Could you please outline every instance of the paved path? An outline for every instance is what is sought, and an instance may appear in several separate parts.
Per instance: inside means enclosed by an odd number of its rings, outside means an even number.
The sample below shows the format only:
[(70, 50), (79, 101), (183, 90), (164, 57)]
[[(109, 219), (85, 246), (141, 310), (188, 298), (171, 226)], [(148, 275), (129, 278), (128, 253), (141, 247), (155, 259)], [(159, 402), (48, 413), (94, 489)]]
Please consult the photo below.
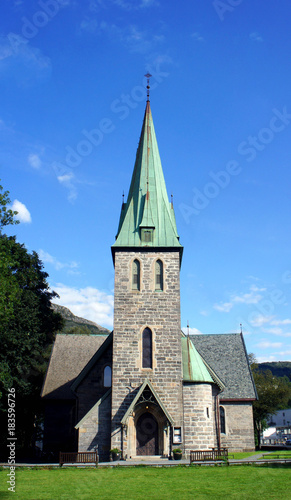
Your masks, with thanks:
[[(183, 465), (189, 465), (189, 459), (174, 460), (170, 460), (166, 458), (155, 457), (147, 458), (130, 459), (117, 461), (105, 462), (98, 463), (98, 467), (113, 467), (120, 466), (118, 467), (135, 466), (147, 466), (162, 467), (167, 466), (169, 467)], [(241, 459), (229, 459), (229, 464), (239, 464), (255, 462), (262, 458), (265, 455), (274, 453), (272, 452), (264, 452)], [(59, 467), (59, 463), (16, 463), (15, 467)], [(91, 464), (66, 464), (62, 467), (87, 467)], [(218, 462), (208, 461), (193, 462), (197, 465), (213, 465)], [(0, 463), (0, 466), (9, 467), (8, 463)], [(280, 458), (272, 461), (276, 462), (280, 462)], [(266, 459), (269, 463), (271, 460)]]

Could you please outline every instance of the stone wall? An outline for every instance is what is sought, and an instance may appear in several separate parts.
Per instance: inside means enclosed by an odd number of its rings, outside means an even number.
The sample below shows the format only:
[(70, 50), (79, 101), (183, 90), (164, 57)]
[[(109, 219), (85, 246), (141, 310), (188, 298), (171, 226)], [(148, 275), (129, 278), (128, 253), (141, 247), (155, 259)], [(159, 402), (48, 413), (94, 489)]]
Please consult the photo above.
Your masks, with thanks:
[(107, 349), (102, 355), (96, 362), (90, 371), (82, 381), (77, 388), (76, 392), (78, 399), (78, 416), (77, 421), (79, 422), (84, 416), (108, 390), (108, 387), (104, 387), (103, 380), (103, 374), (105, 366), (112, 366), (112, 344)]
[(255, 449), (253, 421), (252, 404), (251, 402), (232, 402), (220, 402), (220, 406), (223, 406), (225, 413), (226, 434), (221, 434), (221, 443), (222, 447), (227, 447), (230, 453), (231, 452), (250, 451)]
[(210, 384), (185, 383), (183, 387), (184, 411), (184, 432), (185, 454), (188, 458), (191, 450), (205, 450), (216, 446), (216, 440), (214, 431), (215, 427), (213, 405), (213, 396), (212, 385)]
[(100, 404), (96, 404), (88, 415), (82, 422), (78, 430), (79, 431), (78, 440), (79, 440), (78, 451), (94, 451), (97, 446), (99, 461), (109, 461), (110, 443), (111, 435), (110, 437), (111, 425), (111, 395), (108, 395)]
[[(182, 372), (181, 349), (180, 296), (180, 259), (178, 251), (168, 251), (158, 252), (145, 250), (138, 252), (116, 251), (115, 256), (115, 284), (113, 356), (112, 431), (112, 446), (121, 447), (121, 440), (120, 423), (138, 388), (146, 378), (150, 379), (154, 388), (177, 426), (182, 426), (183, 417), (182, 410)], [(147, 326), (151, 329), (153, 337), (153, 369), (142, 369), (142, 332)], [(140, 290), (132, 290), (131, 276), (132, 261), (139, 258), (141, 283)], [(155, 291), (155, 263), (157, 259), (161, 259), (163, 263), (164, 277), (163, 291)]]

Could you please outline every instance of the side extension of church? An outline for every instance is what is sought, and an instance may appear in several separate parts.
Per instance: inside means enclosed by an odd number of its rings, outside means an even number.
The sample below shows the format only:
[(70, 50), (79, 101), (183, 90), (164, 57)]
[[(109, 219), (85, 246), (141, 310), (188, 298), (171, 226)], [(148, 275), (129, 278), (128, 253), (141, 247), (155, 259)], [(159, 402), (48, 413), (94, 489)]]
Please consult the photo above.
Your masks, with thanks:
[(109, 335), (57, 335), (42, 392), (45, 409), (44, 448), (48, 451), (91, 451), (97, 449), (100, 461), (108, 461), (110, 449), (119, 448), (123, 458), (158, 455), (171, 457), (173, 448), (181, 448), (185, 457), (193, 450), (227, 447), (231, 451), (253, 450), (254, 446), (252, 403), (257, 398), (242, 334), (208, 335), (185, 336), (181, 330), (180, 307), (180, 270), (183, 250), (178, 237), (173, 204), (169, 202), (152, 118), (150, 103), (148, 99), (127, 202), (122, 204), (118, 230), (112, 253), (115, 272), (114, 311), (114, 331)]

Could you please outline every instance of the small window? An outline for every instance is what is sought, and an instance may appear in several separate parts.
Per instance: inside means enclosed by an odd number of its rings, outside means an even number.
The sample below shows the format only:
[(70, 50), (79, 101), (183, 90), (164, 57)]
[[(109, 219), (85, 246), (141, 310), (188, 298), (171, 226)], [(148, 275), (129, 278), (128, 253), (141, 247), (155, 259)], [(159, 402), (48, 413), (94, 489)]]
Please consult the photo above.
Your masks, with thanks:
[(206, 415), (208, 419), (209, 417), (209, 407), (206, 407)]
[(173, 443), (176, 444), (177, 444), (182, 442), (182, 431), (181, 427), (174, 427), (173, 439)]
[(112, 383), (112, 372), (111, 367), (107, 365), (104, 369), (103, 376), (103, 383), (104, 387), (111, 387)]
[(140, 290), (140, 263), (136, 258), (133, 262), (132, 267), (132, 290)]
[(225, 418), (225, 411), (223, 407), (221, 405), (220, 408), (220, 429), (222, 434), (224, 434), (226, 433)]
[(142, 367), (145, 368), (152, 368), (152, 333), (150, 329), (149, 328), (145, 328), (142, 335)]
[(161, 260), (157, 260), (155, 264), (155, 290), (163, 290), (163, 264)]

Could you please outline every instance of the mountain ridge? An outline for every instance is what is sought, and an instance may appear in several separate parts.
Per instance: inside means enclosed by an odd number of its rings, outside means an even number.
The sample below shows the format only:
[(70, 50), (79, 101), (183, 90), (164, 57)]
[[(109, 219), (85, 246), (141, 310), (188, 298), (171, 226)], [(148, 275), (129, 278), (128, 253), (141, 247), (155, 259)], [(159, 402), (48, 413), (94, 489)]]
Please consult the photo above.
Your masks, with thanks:
[(51, 306), (54, 311), (60, 314), (63, 318), (65, 323), (63, 329), (58, 333), (71, 334), (109, 334), (110, 330), (90, 320), (74, 315), (71, 310), (64, 306), (53, 303), (52, 302)]

